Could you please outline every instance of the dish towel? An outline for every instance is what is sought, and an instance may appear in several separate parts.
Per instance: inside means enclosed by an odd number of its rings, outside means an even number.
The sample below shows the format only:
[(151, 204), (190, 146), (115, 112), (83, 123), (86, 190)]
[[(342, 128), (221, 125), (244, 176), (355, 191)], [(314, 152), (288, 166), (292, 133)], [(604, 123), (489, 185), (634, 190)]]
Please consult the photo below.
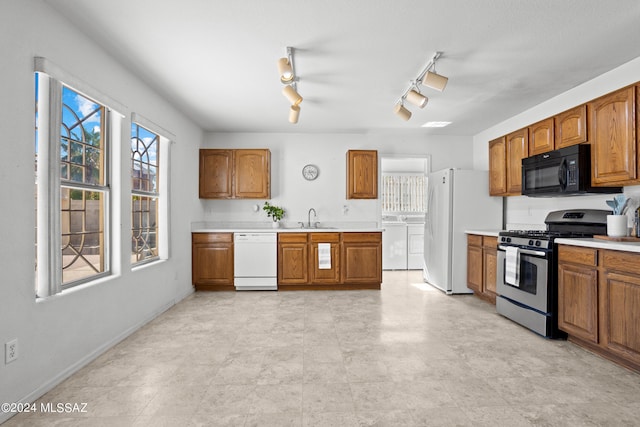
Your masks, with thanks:
[(318, 269), (331, 269), (331, 243), (318, 243)]
[(506, 283), (519, 288), (520, 264), (520, 255), (519, 248), (515, 247), (507, 247), (506, 250), (505, 275), (505, 281)]

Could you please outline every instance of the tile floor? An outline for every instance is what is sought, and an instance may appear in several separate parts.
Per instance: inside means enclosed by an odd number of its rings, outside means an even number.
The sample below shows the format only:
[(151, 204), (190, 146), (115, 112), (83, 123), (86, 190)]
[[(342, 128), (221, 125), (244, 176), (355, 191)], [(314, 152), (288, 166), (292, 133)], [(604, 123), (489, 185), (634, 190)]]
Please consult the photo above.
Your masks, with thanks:
[(448, 296), (423, 284), (419, 272), (384, 272), (383, 291), (210, 293), (197, 293), (184, 300), (84, 368), (36, 402), (87, 403), (87, 414), (21, 414), (8, 421), (5, 426), (290, 426), (582, 426), (640, 426), (640, 376), (564, 341), (551, 341), (539, 337), (495, 313), (494, 307), (472, 296)]

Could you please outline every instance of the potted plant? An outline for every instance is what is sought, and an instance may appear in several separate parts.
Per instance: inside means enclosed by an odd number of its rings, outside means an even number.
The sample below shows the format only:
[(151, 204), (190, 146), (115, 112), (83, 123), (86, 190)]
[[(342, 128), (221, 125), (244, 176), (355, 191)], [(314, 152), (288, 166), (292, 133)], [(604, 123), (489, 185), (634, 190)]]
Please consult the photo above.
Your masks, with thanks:
[(279, 227), (279, 221), (284, 217), (285, 211), (283, 208), (273, 205), (272, 206), (267, 200), (263, 206), (263, 210), (267, 212), (267, 216), (272, 218), (273, 222), (274, 222), (273, 227), (275, 228)]
[(625, 195), (621, 194), (622, 195), (616, 195), (613, 200), (607, 200), (606, 202), (608, 206), (612, 208), (612, 215), (607, 215), (607, 235), (613, 237), (626, 237), (628, 232), (626, 210), (630, 200)]

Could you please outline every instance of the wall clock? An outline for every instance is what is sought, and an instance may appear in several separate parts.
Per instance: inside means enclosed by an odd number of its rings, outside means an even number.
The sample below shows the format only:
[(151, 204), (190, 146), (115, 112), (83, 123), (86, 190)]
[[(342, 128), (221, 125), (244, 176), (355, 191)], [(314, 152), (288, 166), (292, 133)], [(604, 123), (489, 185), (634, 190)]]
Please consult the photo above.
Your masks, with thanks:
[(319, 173), (319, 170), (317, 166), (310, 164), (304, 166), (302, 170), (302, 174), (305, 179), (309, 181), (314, 180), (316, 179)]

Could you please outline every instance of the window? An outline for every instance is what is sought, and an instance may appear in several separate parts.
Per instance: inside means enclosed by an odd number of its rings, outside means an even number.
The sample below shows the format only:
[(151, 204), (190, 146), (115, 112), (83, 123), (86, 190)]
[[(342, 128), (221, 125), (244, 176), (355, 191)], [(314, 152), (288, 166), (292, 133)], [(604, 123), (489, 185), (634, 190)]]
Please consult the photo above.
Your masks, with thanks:
[[(36, 184), (36, 293), (38, 297), (50, 296), (60, 291), (110, 274), (112, 270), (111, 259), (112, 236), (110, 232), (112, 221), (110, 207), (113, 196), (111, 182), (111, 149), (118, 144), (112, 144), (111, 135), (118, 136), (121, 116), (115, 114), (99, 96), (89, 95), (91, 91), (81, 82), (69, 76), (42, 58), (36, 60), (36, 131), (35, 154)], [(64, 76), (70, 78), (63, 83)]]
[(159, 172), (160, 136), (133, 122), (131, 128), (131, 149), (132, 209), (131, 263), (139, 263), (157, 259), (159, 255), (158, 248), (158, 217), (159, 185)]
[(401, 173), (389, 174), (383, 173), (382, 180), (382, 209), (383, 213), (391, 212), (412, 213), (424, 213), (426, 210), (426, 202), (427, 178), (424, 174), (418, 175), (406, 173)]
[(106, 208), (109, 198), (109, 190), (106, 171), (106, 160), (107, 146), (105, 136), (105, 107), (63, 85), (62, 90), (62, 118), (60, 142), (61, 245), (62, 249), (62, 286), (108, 271), (106, 252), (105, 232), (108, 219)]

